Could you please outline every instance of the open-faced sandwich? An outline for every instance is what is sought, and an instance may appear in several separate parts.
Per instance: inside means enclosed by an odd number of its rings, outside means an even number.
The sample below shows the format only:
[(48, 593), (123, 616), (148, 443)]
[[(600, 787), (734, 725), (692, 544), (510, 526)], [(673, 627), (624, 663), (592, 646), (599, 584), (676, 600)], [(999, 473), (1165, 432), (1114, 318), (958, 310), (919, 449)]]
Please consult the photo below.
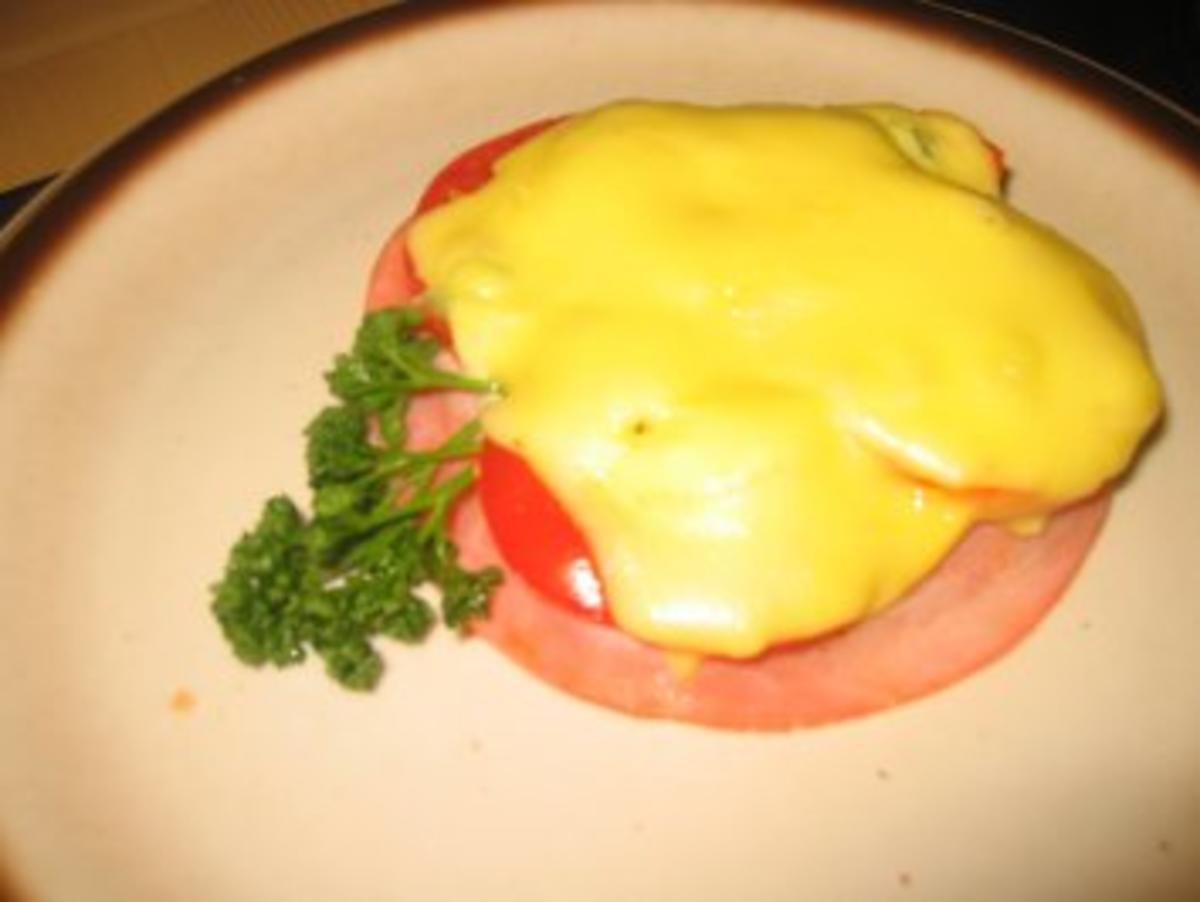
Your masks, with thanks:
[(244, 660), (288, 663), (315, 649), (344, 683), (372, 685), (380, 672), (368, 635), (421, 636), (433, 618), (421, 586), (441, 589), (446, 619), (493, 643), (536, 675), (577, 695), (627, 712), (731, 728), (782, 729), (846, 718), (897, 704), (951, 683), (1001, 655), (1033, 627), (1061, 594), (1099, 532), (1111, 491), (1160, 415), (1161, 393), (1131, 301), (1114, 276), (1082, 250), (1005, 203), (1003, 155), (961, 118), (886, 105), (810, 108), (770, 105), (712, 108), (671, 103), (625, 102), (528, 126), (469, 150), (440, 172), (375, 264), (360, 339), (329, 376), (339, 401), (308, 429), (314, 516), (274, 498), (257, 529), (241, 540), (215, 596), (217, 615)]

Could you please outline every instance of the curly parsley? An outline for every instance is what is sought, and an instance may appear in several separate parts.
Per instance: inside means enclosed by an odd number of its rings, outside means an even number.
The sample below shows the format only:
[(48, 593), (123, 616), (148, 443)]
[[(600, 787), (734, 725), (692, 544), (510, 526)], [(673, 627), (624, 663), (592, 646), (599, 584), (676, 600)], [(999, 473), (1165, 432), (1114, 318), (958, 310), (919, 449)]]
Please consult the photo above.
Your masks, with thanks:
[(303, 662), (311, 652), (323, 659), (327, 673), (343, 686), (361, 691), (376, 687), (384, 665), (372, 642), (379, 636), (410, 643), (421, 641), (435, 625), (435, 612), (418, 590), (431, 584), (441, 592), (441, 622), (456, 629), (487, 613), (488, 596), (502, 577), (494, 567), (474, 572), (461, 567), (446, 521), (455, 502), (474, 481), (476, 473), (469, 463), (479, 449), (479, 422), (470, 422), (436, 448), (408, 449), (407, 416), (413, 399), (423, 393), (446, 390), (492, 393), (494, 385), (439, 368), (434, 361), (441, 346), (420, 331), (424, 314), (414, 308), (378, 311), (363, 320), (350, 351), (339, 355), (325, 378), (337, 403), (322, 410), (304, 430), (312, 515), (306, 516), (292, 499), (280, 495), (267, 500), (256, 526), (236, 541), (221, 579), (213, 588), (212, 610), (237, 657), (249, 665), (285, 667)]

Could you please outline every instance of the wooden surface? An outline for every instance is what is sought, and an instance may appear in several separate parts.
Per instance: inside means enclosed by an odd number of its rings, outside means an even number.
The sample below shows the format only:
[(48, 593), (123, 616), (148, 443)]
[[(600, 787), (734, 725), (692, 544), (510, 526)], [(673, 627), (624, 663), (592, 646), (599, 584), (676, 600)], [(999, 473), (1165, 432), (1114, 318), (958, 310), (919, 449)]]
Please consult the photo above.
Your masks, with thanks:
[[(403, 0), (0, 0), (0, 191), (63, 169), (177, 95), (265, 50), (340, 19)], [(979, 13), (1040, 34), (1132, 77), (1196, 113), (1200, 113), (1200, 0), (1163, 0), (1153, 5), (1113, 5), (1080, 15), (1033, 0), (931, 0), (940, 5)]]
[(0, 192), (69, 166), (173, 98), (242, 61), (307, 32), (359, 13), (387, 5), (389, 0), (0, 0)]

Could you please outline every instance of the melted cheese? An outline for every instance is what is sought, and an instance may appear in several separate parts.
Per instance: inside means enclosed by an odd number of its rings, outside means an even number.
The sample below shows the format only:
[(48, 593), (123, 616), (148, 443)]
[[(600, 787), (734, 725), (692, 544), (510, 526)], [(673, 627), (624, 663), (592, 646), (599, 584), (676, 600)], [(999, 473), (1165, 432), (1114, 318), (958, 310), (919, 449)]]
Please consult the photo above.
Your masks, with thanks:
[(1160, 394), (1130, 301), (1114, 276), (1082, 251), (1001, 201), (993, 154), (973, 128), (955, 117), (884, 106), (816, 109), (778, 107), (702, 108), (674, 104), (621, 103), (562, 122), (503, 158), (490, 184), (423, 217), (410, 233), (414, 258), (433, 298), (445, 307), (466, 370), (501, 381), (506, 393), (483, 415), (486, 432), (527, 459), (589, 537), (616, 623), (646, 641), (684, 652), (752, 657), (775, 643), (817, 635), (855, 621), (890, 603), (941, 560), (976, 520), (1004, 516), (1026, 526), (1048, 511), (1094, 491), (1123, 469), (1160, 410)]

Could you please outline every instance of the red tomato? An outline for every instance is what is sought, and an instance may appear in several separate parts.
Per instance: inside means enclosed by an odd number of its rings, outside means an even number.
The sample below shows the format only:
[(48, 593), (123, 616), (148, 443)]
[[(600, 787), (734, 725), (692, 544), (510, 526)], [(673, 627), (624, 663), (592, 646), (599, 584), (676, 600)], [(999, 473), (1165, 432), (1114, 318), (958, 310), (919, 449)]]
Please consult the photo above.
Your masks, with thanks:
[[(549, 599), (604, 623), (609, 621), (598, 572), (584, 536), (552, 494), (520, 456), (489, 441), (480, 459), (482, 507), (507, 563)], [(562, 119), (548, 117), (472, 147), (452, 160), (434, 177), (417, 204), (413, 217), (481, 187), (491, 178), (497, 159)], [(403, 241), (403, 228), (399, 234), (400, 254), (383, 254), (372, 284), (384, 284), (399, 297), (409, 297), (425, 288)], [(431, 317), (427, 328), (449, 346), (451, 337), (445, 321)], [(988, 147), (999, 169), (1003, 167), (1003, 152), (989, 142)], [(390, 260), (392, 272), (379, 272)]]
[[(413, 213), (414, 217), (461, 195), (476, 190), (490, 179), (495, 161), (505, 153), (557, 122), (557, 117), (535, 122), (490, 140), (459, 155), (442, 169), (424, 191)], [(392, 236), (384, 252), (379, 257), (371, 274), (366, 305), (368, 312), (402, 302), (423, 291), (425, 286), (416, 270), (405, 241), (405, 235), (411, 216)], [(431, 314), (426, 327), (438, 339), (450, 347), (452, 338), (447, 323)]]
[[(482, 505), (508, 565), (549, 599), (599, 622), (609, 622), (597, 571), (585, 538), (558, 501), (520, 456), (489, 440), (480, 458), (480, 488)], [(418, 203), (413, 217), (479, 188), (490, 179), (496, 159), (560, 120), (554, 118), (538, 121), (474, 147), (454, 159), (435, 176)], [(368, 310), (391, 305), (420, 293), (425, 288), (406, 247), (407, 222), (396, 231), (372, 273), (367, 305)], [(432, 316), (427, 324), (429, 331), (450, 346), (451, 338), (445, 322)]]
[(487, 440), (480, 458), (479, 495), (483, 510), (499, 550), (508, 565), (522, 575), (526, 582), (546, 598), (601, 622), (611, 622), (605, 605), (600, 582), (584, 536), (557, 500), (522, 457), (499, 444)]
[(1006, 162), (1004, 150), (997, 145), (989, 141), (986, 141), (986, 147), (991, 157), (994, 168), (998, 171), (1002, 185), (1006, 172)]
[[(1043, 534), (1021, 539), (996, 526), (977, 526), (932, 574), (885, 612), (855, 626), (815, 641), (778, 647), (752, 661), (706, 659), (692, 678), (678, 678), (661, 650), (641, 642), (608, 623), (590, 577), (578, 581), (582, 560), (595, 572), (583, 535), (521, 457), (490, 441), (481, 456), (480, 491), (458, 510), (453, 532), (466, 566), (503, 565), (508, 576), (492, 600), (490, 616), (472, 629), (542, 679), (584, 699), (639, 716), (667, 718), (731, 729), (778, 730), (837, 721), (894, 706), (951, 684), (1000, 657), (1031, 631), (1058, 599), (1096, 539), (1110, 503), (1107, 492), (1052, 517)], [(423, 211), (486, 182), (496, 158), (557, 120), (547, 120), (510, 133), (464, 153), (440, 172), (423, 196), (417, 210)], [(406, 302), (424, 289), (406, 250), (404, 223), (386, 244), (373, 270), (367, 298), (367, 310)], [(477, 412), (473, 396), (452, 393), (420, 399), (413, 407), (414, 435), (432, 443), (443, 439)], [(984, 490), (999, 509), (1008, 496), (1000, 490)]]
[(457, 197), (471, 192), (482, 186), (491, 178), (495, 162), (506, 153), (560, 121), (562, 117), (551, 117), (528, 124), (469, 149), (454, 159), (437, 174), (421, 196), (414, 213), (418, 215)]

